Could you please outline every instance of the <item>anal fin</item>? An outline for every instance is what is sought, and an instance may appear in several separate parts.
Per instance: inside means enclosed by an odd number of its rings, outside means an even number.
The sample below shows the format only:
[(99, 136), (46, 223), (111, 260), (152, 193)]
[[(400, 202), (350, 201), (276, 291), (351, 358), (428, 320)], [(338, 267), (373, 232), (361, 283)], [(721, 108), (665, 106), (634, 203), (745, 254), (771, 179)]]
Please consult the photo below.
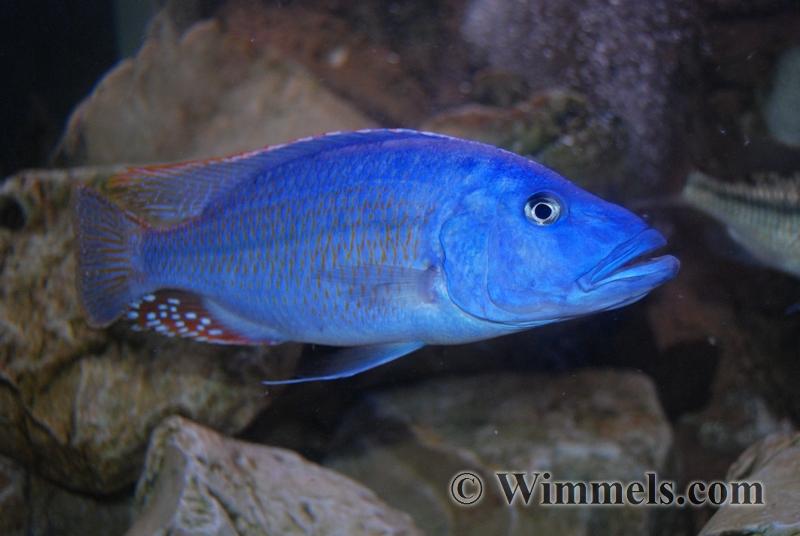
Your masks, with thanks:
[(171, 289), (162, 289), (151, 294), (145, 295), (131, 304), (126, 318), (134, 323), (133, 330), (152, 330), (167, 336), (189, 338), (199, 342), (246, 345), (275, 344), (281, 342), (250, 322), (241, 320), (206, 298), (190, 292)]
[(344, 378), (349, 377), (392, 361), (410, 353), (425, 345), (421, 342), (403, 342), (353, 347), (339, 350), (330, 355), (320, 356), (301, 366), (294, 378), (283, 380), (268, 380), (261, 382), (266, 385), (281, 385)]

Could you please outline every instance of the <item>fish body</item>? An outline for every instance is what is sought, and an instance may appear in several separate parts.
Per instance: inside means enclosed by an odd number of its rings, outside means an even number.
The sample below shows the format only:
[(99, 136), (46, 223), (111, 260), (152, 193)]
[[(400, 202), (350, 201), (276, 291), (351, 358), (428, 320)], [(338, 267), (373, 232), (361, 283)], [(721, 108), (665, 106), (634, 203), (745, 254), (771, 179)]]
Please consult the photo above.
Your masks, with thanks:
[(753, 184), (723, 182), (699, 172), (693, 172), (688, 178), (682, 194), (683, 199), (695, 208), (713, 217), (725, 226), (731, 238), (761, 263), (800, 278), (800, 180), (777, 179), (773, 177), (762, 177)]
[(291, 341), (355, 347), (301, 374), (298, 380), (344, 377), (406, 354), (425, 344), (454, 344), (484, 339), (631, 303), (676, 274), (678, 261), (669, 255), (644, 261), (641, 256), (665, 244), (663, 238), (632, 213), (597, 198), (536, 163), (491, 146), (450, 137), (407, 130), (374, 130), (330, 135), (217, 160), (135, 169), (110, 181), (108, 198), (86, 187), (78, 190), (75, 200), (80, 294), (91, 324), (102, 327), (125, 315), (141, 327), (207, 342), (247, 344), (274, 344)]

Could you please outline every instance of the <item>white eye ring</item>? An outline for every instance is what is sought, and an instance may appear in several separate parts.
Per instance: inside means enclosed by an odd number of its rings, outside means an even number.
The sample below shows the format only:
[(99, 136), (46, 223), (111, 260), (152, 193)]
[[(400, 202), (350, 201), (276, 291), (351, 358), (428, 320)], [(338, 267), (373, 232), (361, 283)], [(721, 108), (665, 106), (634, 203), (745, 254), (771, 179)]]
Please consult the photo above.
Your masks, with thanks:
[(544, 194), (537, 194), (528, 199), (525, 206), (525, 214), (528, 220), (535, 224), (544, 226), (549, 225), (555, 222), (559, 219), (561, 212), (561, 206), (560, 202), (551, 196)]

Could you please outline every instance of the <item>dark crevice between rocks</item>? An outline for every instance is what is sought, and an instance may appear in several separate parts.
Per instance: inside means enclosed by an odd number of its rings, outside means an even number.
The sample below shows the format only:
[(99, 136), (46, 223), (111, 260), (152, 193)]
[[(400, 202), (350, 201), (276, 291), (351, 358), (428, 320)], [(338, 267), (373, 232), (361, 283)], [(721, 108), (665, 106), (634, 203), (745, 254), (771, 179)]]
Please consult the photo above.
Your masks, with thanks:
[(674, 423), (683, 415), (702, 410), (711, 401), (714, 381), (721, 357), (720, 349), (703, 340), (698, 340), (675, 345), (665, 351), (647, 372), (653, 377), (656, 382), (660, 398), (669, 419)]
[(27, 219), (24, 209), (19, 201), (12, 196), (8, 195), (0, 196), (0, 228), (16, 231), (20, 230), (25, 226)]
[[(646, 300), (622, 310), (613, 311), (595, 317), (586, 327), (598, 326), (601, 330), (585, 343), (585, 348), (596, 348), (589, 358), (589, 366), (636, 370), (645, 374), (653, 380), (664, 412), (670, 422), (675, 423), (685, 414), (701, 410), (708, 404), (712, 396), (715, 377), (721, 357), (721, 349), (705, 339), (688, 340), (674, 344), (662, 350), (656, 346), (656, 335), (646, 319)], [(603, 333), (615, 333), (610, 338)]]

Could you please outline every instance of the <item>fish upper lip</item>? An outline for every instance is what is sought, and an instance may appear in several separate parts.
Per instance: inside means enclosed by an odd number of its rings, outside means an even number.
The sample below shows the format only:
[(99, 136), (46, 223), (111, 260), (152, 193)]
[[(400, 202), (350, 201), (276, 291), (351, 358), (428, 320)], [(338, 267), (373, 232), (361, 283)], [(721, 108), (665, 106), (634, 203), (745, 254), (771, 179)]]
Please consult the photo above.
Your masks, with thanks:
[(579, 278), (577, 282), (581, 289), (587, 292), (595, 289), (601, 285), (625, 279), (629, 279), (651, 275), (666, 271), (673, 272), (677, 271), (677, 259), (668, 255), (645, 260), (645, 255), (666, 245), (666, 240), (661, 233), (652, 228), (648, 228), (618, 246), (591, 270)]

